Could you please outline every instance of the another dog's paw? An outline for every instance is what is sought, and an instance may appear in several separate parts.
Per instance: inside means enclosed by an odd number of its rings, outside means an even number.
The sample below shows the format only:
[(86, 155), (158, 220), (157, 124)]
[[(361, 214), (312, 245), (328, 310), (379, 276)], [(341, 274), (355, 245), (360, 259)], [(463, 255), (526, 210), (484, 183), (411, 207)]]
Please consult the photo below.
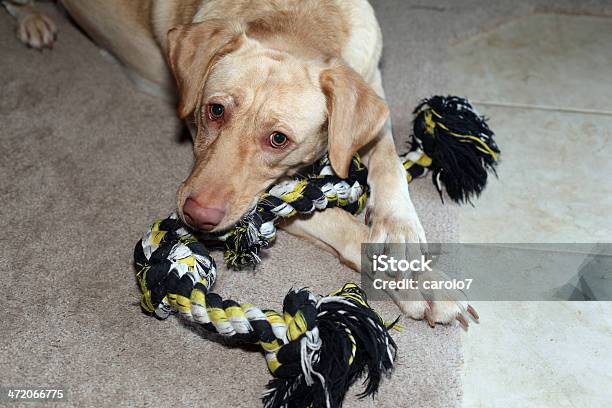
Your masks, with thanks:
[(22, 42), (30, 47), (41, 50), (44, 48), (53, 48), (57, 33), (57, 28), (55, 24), (48, 16), (41, 12), (37, 11), (33, 11), (32, 13), (27, 13), (18, 18), (17, 29), (17, 36)]

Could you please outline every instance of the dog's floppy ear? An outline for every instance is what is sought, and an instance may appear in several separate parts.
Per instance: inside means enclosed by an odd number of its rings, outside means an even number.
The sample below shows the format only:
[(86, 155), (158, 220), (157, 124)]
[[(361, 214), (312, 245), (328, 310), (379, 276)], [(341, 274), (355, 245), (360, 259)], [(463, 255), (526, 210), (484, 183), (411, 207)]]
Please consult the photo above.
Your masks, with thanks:
[(352, 158), (359, 149), (366, 145), (376, 137), (387, 119), (389, 112), (387, 105), (363, 79), (359, 74), (345, 64), (335, 64), (330, 68), (323, 70), (320, 75), (320, 82), (321, 88), (327, 99), (328, 117), (328, 149), (330, 162), (335, 172), (341, 177), (347, 177)]
[(178, 114), (180, 118), (184, 118), (195, 110), (206, 79), (214, 63), (223, 56), (236, 50), (240, 45), (243, 38), (243, 31), (242, 26), (235, 22), (224, 19), (211, 19), (199, 23), (183, 25), (172, 28), (167, 35), (167, 58), (177, 83), (180, 96)]

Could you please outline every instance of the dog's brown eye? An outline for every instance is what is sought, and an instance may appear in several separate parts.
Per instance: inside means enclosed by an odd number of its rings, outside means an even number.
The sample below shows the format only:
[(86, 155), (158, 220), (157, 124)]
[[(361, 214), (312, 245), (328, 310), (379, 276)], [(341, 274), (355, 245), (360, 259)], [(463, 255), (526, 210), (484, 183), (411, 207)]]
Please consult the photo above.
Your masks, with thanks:
[(281, 148), (285, 146), (288, 142), (288, 139), (286, 135), (280, 132), (274, 132), (270, 137), (270, 145), (274, 148)]
[(222, 118), (224, 114), (224, 106), (219, 104), (211, 104), (209, 105), (208, 106), (208, 115), (211, 120), (218, 120)]

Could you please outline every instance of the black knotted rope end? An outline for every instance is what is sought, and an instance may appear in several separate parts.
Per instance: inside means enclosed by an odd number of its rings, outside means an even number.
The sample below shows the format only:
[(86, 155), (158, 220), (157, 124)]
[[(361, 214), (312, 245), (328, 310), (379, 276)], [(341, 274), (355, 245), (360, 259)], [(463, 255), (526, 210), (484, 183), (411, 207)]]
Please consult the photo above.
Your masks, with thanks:
[(442, 199), (443, 188), (452, 200), (458, 203), (471, 202), (471, 198), (478, 197), (485, 187), (489, 170), (495, 174), (500, 151), (494, 140), (494, 132), (489, 128), (485, 118), (478, 113), (467, 99), (454, 96), (434, 96), (422, 101), (414, 111), (412, 149), (408, 155), (409, 163), (415, 162), (417, 166), (405, 165), (410, 179), (424, 175), (428, 168), (432, 173), (432, 180)]
[(295, 375), (276, 378), (268, 384), (268, 389), (263, 398), (264, 406), (268, 408), (286, 407), (341, 407), (348, 389), (359, 379), (363, 379), (364, 391), (358, 396), (362, 398), (375, 395), (378, 390), (382, 377), (392, 373), (396, 351), (396, 345), (381, 318), (367, 303), (365, 292), (354, 284), (347, 284), (341, 289), (318, 301), (316, 309), (315, 331), (308, 331), (299, 339), (301, 346), (299, 359), (301, 363)]

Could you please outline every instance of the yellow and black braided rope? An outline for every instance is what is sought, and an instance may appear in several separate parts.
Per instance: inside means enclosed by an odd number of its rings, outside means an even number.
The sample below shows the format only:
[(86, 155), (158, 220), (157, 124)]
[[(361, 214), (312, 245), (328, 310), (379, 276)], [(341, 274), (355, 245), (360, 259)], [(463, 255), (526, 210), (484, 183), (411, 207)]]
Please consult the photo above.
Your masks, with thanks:
[[(283, 314), (272, 310), (263, 310), (250, 303), (239, 303), (233, 300), (226, 300), (211, 291), (216, 279), (216, 266), (206, 249), (174, 215), (164, 220), (156, 221), (135, 248), (135, 261), (138, 281), (142, 292), (141, 303), (143, 310), (163, 320), (175, 312), (182, 318), (200, 325), (211, 332), (234, 337), (246, 342), (260, 345), (265, 355), (268, 368), (275, 378), (264, 396), (265, 407), (298, 406), (340, 406), (347, 388), (365, 371), (385, 373), (392, 369), (395, 352), (395, 346), (382, 319), (369, 306), (364, 292), (354, 284), (347, 284), (339, 290), (319, 299), (306, 289), (290, 290), (283, 302)], [(366, 382), (366, 394), (375, 392), (381, 375), (371, 376)]]

